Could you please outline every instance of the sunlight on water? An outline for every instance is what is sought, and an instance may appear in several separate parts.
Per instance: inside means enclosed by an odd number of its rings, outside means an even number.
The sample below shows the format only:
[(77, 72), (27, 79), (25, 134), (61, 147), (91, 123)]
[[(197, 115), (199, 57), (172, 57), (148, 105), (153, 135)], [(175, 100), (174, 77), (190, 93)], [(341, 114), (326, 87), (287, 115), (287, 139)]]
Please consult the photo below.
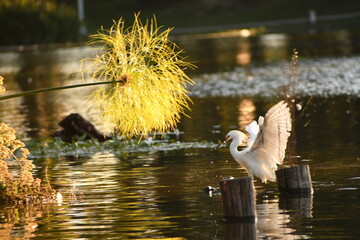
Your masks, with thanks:
[[(89, 158), (79, 159), (75, 162), (70, 159), (53, 159), (58, 161), (49, 172), (52, 184), (59, 189), (71, 190), (76, 197), (62, 204), (42, 206), (29, 206), (28, 210), (15, 207), (0, 210), (0, 215), (7, 218), (8, 224), (0, 224), (0, 228), (9, 229), (17, 232), (20, 237), (36, 236), (42, 239), (63, 239), (86, 238), (94, 235), (105, 236), (109, 239), (148, 238), (165, 238), (170, 236), (185, 239), (201, 239), (212, 236), (222, 236), (226, 239), (233, 239), (226, 236), (241, 236), (250, 232), (261, 238), (288, 236), (282, 239), (295, 239), (293, 226), (299, 224), (300, 216), (311, 217), (311, 201), (284, 198), (260, 201), (257, 207), (258, 218), (257, 223), (250, 224), (244, 223), (222, 223), (219, 195), (211, 197), (201, 191), (205, 183), (214, 182), (211, 175), (204, 174), (207, 160), (203, 157), (184, 157), (184, 162), (172, 160), (178, 153), (162, 154), (152, 158), (143, 157), (139, 156), (133, 159), (120, 159), (111, 154), (107, 155), (99, 154)], [(211, 167), (218, 170), (223, 169), (232, 175), (236, 174), (236, 169), (225, 170), (229, 166), (221, 159)], [(11, 239), (11, 231), (0, 231), (1, 239)], [(9, 215), (20, 213), (19, 217), (9, 218)], [(264, 191), (263, 187), (258, 187), (258, 191)], [(56, 225), (48, 224), (49, 221), (56, 223)], [(197, 182), (196, 178), (205, 178)], [(224, 233), (218, 231), (224, 227)], [(10, 227), (17, 222), (17, 227)], [(212, 232), (208, 227), (215, 229)], [(192, 166), (186, 166), (187, 162)], [(159, 166), (160, 161), (164, 163)]]

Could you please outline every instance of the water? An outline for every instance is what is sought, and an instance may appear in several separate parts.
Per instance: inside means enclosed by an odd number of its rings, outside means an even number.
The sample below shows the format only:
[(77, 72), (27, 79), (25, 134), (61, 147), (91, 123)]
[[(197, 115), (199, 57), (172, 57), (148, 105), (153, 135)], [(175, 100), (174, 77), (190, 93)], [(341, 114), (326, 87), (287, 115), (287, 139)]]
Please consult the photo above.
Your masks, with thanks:
[[(279, 90), (287, 62), (283, 60), (291, 53), (291, 47), (297, 43), (291, 36), (262, 36), (270, 46), (259, 45), (259, 40), (238, 38), (207, 38), (178, 40), (193, 58), (198, 58), (200, 69), (191, 75), (199, 83), (191, 88), (194, 104), (188, 118), (184, 117), (179, 125), (180, 136), (171, 135), (170, 139), (129, 146), (124, 150), (97, 147), (57, 152), (48, 151), (46, 156), (34, 150), (32, 155), (36, 168), (34, 174), (43, 178), (47, 174), (53, 187), (64, 193), (70, 192), (74, 195), (70, 201), (60, 204), (49, 204), (41, 206), (4, 206), (0, 208), (0, 239), (216, 239), (358, 239), (359, 234), (360, 210), (360, 100), (359, 95), (360, 73), (358, 50), (354, 44), (354, 34), (347, 33), (346, 38), (329, 53), (327, 45), (317, 50), (317, 54), (310, 54), (312, 47), (303, 48), (304, 56), (300, 58), (298, 103), (304, 108), (297, 113), (296, 135), (297, 142), (294, 154), (298, 156), (298, 163), (309, 164), (315, 192), (311, 198), (289, 198), (279, 195), (276, 183), (264, 184), (255, 179), (257, 194), (257, 223), (234, 223), (223, 220), (220, 196), (216, 194), (212, 196), (202, 191), (207, 186), (218, 187), (218, 181), (228, 176), (240, 177), (246, 174), (232, 159), (226, 147), (214, 151), (215, 144), (231, 129), (243, 129), (250, 122), (266, 112), (279, 98)], [(11, 93), (35, 88), (80, 83), (80, 78), (76, 72), (79, 66), (79, 59), (91, 55), (92, 51), (86, 47), (17, 53), (10, 52), (0, 54), (1, 70), (5, 78), (5, 85)], [(95, 116), (86, 112), (83, 105), (83, 98), (91, 90), (87, 89), (74, 89), (9, 100), (0, 102), (0, 119), (15, 128), (22, 139), (28, 140), (49, 138), (58, 127), (57, 123), (70, 112), (78, 112), (101, 127)], [(315, 42), (307, 42), (306, 46), (314, 46)], [(246, 64), (236, 59), (249, 60)], [(321, 39), (329, 39), (328, 34)], [(10, 59), (10, 64), (3, 63)]]

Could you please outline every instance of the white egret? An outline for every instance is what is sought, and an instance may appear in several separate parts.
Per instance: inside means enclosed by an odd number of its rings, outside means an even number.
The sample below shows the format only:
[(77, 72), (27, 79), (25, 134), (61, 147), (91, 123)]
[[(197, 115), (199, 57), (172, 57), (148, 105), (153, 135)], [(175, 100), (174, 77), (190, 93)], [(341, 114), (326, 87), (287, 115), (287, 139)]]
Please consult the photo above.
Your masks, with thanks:
[[(285, 152), (287, 145), (288, 137), (290, 136), (291, 126), (291, 120), (290, 111), (287, 105), (284, 101), (281, 101), (273, 106), (265, 115), (265, 117), (260, 116), (258, 122), (254, 121), (247, 126), (246, 130), (250, 135), (249, 141), (243, 132), (237, 130), (233, 130), (228, 133), (223, 141), (218, 146), (227, 141), (232, 140), (230, 147), (230, 152), (232, 156), (239, 164), (243, 166), (251, 177), (256, 176), (266, 183), (268, 181), (276, 181), (275, 172), (277, 165), (281, 165), (285, 156)], [(248, 143), (246, 148), (242, 151), (238, 151), (238, 147), (244, 142)]]

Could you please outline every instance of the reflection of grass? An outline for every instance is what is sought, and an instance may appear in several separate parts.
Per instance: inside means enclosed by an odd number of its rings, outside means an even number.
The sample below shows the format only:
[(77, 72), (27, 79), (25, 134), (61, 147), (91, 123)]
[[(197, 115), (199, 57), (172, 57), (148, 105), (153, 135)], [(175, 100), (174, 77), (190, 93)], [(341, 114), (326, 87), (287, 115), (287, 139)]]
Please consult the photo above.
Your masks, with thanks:
[(37, 237), (38, 235), (36, 232), (39, 226), (39, 219), (45, 219), (49, 218), (49, 214), (53, 209), (53, 205), (43, 204), (28, 204), (24, 205), (19, 205), (11, 207), (3, 207), (1, 210), (2, 221), (0, 221), (0, 235), (2, 240), (9, 239), (32, 239)]
[(161, 31), (157, 26), (155, 19), (148, 21), (144, 24), (139, 20), (138, 15), (135, 15), (134, 25), (126, 29), (122, 18), (108, 30), (103, 30), (91, 36), (90, 44), (100, 44), (101, 48), (99, 55), (85, 61), (90, 63), (84, 71), (91, 71), (93, 81), (106, 81), (117, 80), (117, 83), (97, 89), (90, 97), (102, 114), (102, 119), (109, 129), (114, 129), (123, 137), (131, 137), (135, 135), (146, 135), (153, 131), (164, 132), (172, 130), (180, 119), (180, 115), (187, 109), (189, 99), (187, 95), (186, 84), (193, 84), (192, 80), (185, 74), (183, 69), (194, 66), (185, 61), (176, 45), (167, 39), (171, 29)]

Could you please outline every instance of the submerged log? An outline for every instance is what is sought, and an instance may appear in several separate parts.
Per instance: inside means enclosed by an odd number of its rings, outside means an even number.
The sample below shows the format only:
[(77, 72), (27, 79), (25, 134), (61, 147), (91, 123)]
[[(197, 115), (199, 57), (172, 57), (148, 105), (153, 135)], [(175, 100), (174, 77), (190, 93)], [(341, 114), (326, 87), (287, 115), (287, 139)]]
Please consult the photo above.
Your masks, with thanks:
[(312, 184), (309, 165), (301, 165), (293, 167), (281, 169), (276, 171), (276, 176), (280, 193), (285, 194), (311, 195), (313, 193), (313, 189)]
[(221, 196), (223, 204), (223, 211), (225, 219), (238, 219), (240, 220), (254, 222), (256, 217), (255, 206), (255, 191), (252, 179), (251, 177), (243, 177), (245, 178), (231, 179), (226, 179), (219, 182), (221, 192)]
[(88, 121), (81, 116), (80, 114), (76, 113), (72, 113), (59, 122), (59, 127), (60, 125), (63, 129), (60, 131), (55, 133), (54, 136), (59, 137), (64, 141), (69, 142), (80, 138), (85, 139), (92, 139), (92, 138), (96, 139), (101, 142), (108, 140), (111, 137), (106, 136), (98, 131), (93, 124)]

